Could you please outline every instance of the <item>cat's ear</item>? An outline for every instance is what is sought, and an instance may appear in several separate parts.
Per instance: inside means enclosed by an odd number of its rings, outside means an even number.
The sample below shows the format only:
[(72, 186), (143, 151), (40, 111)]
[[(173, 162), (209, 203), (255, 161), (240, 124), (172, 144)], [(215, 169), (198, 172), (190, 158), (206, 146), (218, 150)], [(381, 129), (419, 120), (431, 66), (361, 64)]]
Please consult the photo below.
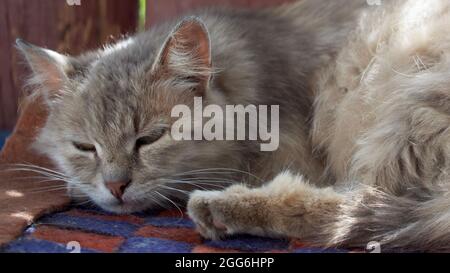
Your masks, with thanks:
[(33, 73), (32, 82), (34, 84), (42, 85), (49, 94), (44, 94), (49, 97), (57, 94), (63, 86), (64, 82), (67, 78), (66, 72), (69, 65), (68, 57), (60, 54), (54, 51), (38, 47), (30, 44), (18, 38), (16, 42), (17, 47), (24, 56), (28, 63)]
[(196, 86), (196, 89), (203, 93), (206, 90), (210, 80), (212, 72), (211, 49), (209, 34), (205, 25), (201, 19), (194, 17), (190, 17), (180, 22), (174, 29), (164, 43), (152, 67), (152, 71), (156, 73), (161, 72), (172, 77), (177, 77)]

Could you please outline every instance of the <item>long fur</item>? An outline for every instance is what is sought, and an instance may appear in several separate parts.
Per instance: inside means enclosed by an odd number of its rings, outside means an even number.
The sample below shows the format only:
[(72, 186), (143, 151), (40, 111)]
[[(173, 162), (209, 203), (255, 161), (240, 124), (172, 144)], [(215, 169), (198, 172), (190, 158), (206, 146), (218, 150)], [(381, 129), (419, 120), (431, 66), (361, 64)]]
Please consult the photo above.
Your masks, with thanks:
[[(394, 1), (384, 4), (375, 11), (368, 11), (362, 15), (358, 27), (331, 67), (320, 73), (323, 81), (319, 84), (313, 138), (316, 144), (328, 154), (330, 167), (338, 180), (337, 188), (356, 186), (361, 183), (370, 187), (359, 191), (350, 190), (334, 222), (325, 229), (325, 242), (331, 244), (365, 244), (373, 240), (384, 244), (385, 249), (411, 249), (433, 251), (450, 250), (450, 113), (447, 109), (450, 105), (450, 41), (448, 31), (450, 24), (450, 2), (439, 0), (429, 1)], [(343, 93), (336, 96), (337, 91), (345, 89)]]
[(422, 1), (383, 1), (382, 6), (369, 8), (362, 12), (354, 30), (336, 57), (331, 60), (329, 66), (318, 71), (313, 79), (314, 95), (311, 135), (314, 154), (327, 158), (323, 171), (327, 181), (332, 181), (332, 187), (320, 188), (317, 180), (302, 176), (306, 170), (291, 168), (291, 172), (282, 172), (264, 187), (256, 189), (235, 186), (220, 193), (193, 193), (188, 206), (189, 212), (205, 237), (219, 238), (228, 234), (241, 232), (270, 236), (288, 236), (297, 237), (321, 246), (353, 246), (364, 247), (374, 242), (380, 244), (382, 251), (450, 251), (450, 117), (449, 113), (450, 85), (450, 47), (448, 31), (450, 24), (450, 2), (444, 0)]
[[(57, 98), (49, 102), (50, 115), (36, 142), (36, 147), (51, 157), (68, 178), (69, 187), (75, 188), (107, 210), (124, 213), (186, 200), (189, 192), (197, 188), (216, 189), (233, 183), (248, 182), (253, 188), (236, 185), (222, 191), (189, 193), (188, 212), (206, 238), (219, 238), (228, 233), (244, 232), (272, 236), (294, 236), (327, 246), (364, 246), (371, 241), (378, 241), (384, 250), (448, 251), (450, 244), (450, 91), (450, 4), (448, 0), (410, 1), (383, 1), (381, 6), (368, 6), (364, 0), (303, 0), (276, 8), (257, 11), (211, 9), (195, 13), (200, 31), (196, 37), (177, 32), (180, 23), (174, 21), (166, 23), (112, 46), (74, 58), (27, 46), (21, 48), (34, 70), (33, 84), (48, 97)], [(247, 141), (214, 142), (202, 141), (175, 142), (167, 135), (139, 150), (135, 148), (136, 140), (153, 132), (155, 128), (171, 126), (170, 112), (174, 105), (185, 104), (191, 107), (194, 87), (198, 87), (197, 77), (211, 79), (203, 94), (205, 104), (280, 105), (280, 148), (272, 153), (259, 152), (257, 144)], [(118, 202), (105, 187), (105, 180), (114, 180), (117, 176), (134, 179), (123, 195), (124, 203)], [(97, 155), (78, 151), (72, 142), (95, 144)], [(211, 45), (210, 57), (203, 51), (205, 45)], [(162, 55), (166, 62), (158, 62)]]

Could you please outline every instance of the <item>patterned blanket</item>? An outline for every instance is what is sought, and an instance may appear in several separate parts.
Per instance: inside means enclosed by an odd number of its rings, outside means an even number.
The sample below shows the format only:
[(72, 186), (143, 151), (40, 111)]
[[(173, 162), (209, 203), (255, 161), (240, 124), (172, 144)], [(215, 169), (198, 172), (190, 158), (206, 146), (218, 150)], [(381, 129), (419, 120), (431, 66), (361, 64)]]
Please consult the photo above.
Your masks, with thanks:
[(222, 241), (203, 240), (195, 230), (192, 222), (185, 214), (178, 211), (154, 211), (129, 215), (113, 215), (95, 208), (75, 207), (69, 210), (45, 216), (30, 226), (20, 238), (6, 245), (0, 252), (43, 253), (57, 253), (78, 252), (85, 253), (104, 252), (109, 253), (113, 252), (130, 253), (227, 253), (246, 252), (269, 253), (294, 253), (347, 252), (339, 249), (322, 249), (309, 247), (296, 240), (262, 238), (244, 235), (234, 236)]

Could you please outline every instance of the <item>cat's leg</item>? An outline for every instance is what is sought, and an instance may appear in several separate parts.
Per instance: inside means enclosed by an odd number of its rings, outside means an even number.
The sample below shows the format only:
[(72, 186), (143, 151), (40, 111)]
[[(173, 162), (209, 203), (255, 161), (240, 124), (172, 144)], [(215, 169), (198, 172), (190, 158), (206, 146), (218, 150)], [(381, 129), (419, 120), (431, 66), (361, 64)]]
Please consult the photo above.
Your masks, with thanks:
[(188, 204), (188, 213), (196, 224), (200, 233), (207, 238), (218, 239), (228, 234), (242, 233), (267, 236), (288, 236), (300, 238), (310, 237), (316, 233), (318, 228), (334, 220), (344, 197), (330, 188), (317, 188), (309, 184), (300, 176), (292, 175), (289, 171), (279, 175), (271, 182), (259, 188), (251, 189), (242, 185), (235, 185), (223, 191), (197, 191), (192, 194)]

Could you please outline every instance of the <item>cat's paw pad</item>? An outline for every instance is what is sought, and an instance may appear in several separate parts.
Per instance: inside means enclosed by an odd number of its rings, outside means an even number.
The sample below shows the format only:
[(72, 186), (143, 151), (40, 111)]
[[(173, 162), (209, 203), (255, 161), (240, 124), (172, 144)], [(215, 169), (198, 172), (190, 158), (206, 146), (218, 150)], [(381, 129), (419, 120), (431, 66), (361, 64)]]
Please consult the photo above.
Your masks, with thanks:
[(210, 239), (217, 240), (223, 238), (227, 233), (228, 229), (223, 220), (221, 219), (220, 214), (215, 208), (215, 203), (219, 202), (222, 198), (223, 192), (217, 191), (196, 191), (191, 194), (187, 207), (189, 215), (196, 225), (198, 230), (203, 237)]

